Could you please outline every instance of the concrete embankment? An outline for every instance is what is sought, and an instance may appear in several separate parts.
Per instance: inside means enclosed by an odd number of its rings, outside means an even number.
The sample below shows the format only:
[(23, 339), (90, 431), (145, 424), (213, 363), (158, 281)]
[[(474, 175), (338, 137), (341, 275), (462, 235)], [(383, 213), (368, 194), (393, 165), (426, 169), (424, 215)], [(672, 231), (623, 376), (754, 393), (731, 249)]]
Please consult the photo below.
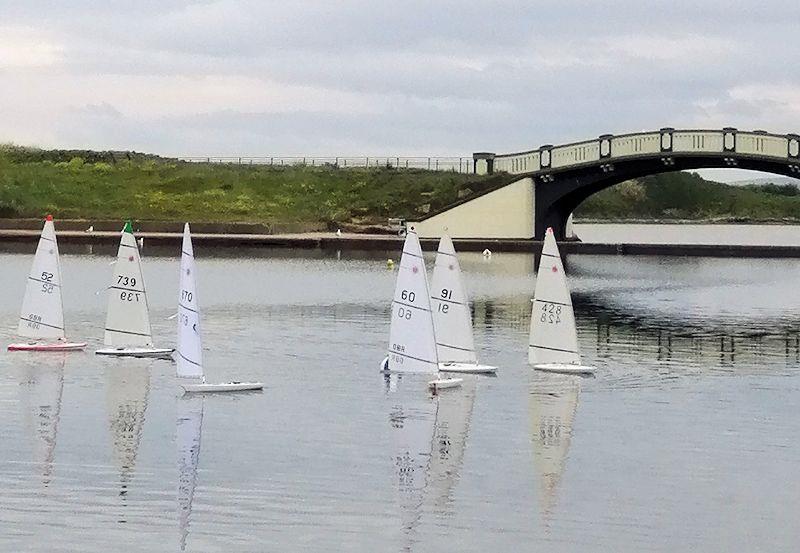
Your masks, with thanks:
[[(193, 242), (197, 245), (220, 248), (282, 248), (348, 250), (398, 251), (402, 247), (403, 238), (392, 235), (366, 234), (338, 234), (327, 232), (316, 232), (288, 234), (224, 233), (193, 232)], [(563, 254), (608, 255), (640, 255), (785, 258), (800, 258), (800, 246), (673, 244), (600, 243), (564, 242), (559, 246)], [(460, 251), (480, 251), (538, 253), (543, 245), (539, 241), (516, 239), (454, 239), (455, 246)], [(119, 231), (92, 231), (58, 230), (58, 241), (63, 244), (103, 246), (112, 247), (118, 243)], [(36, 243), (41, 232), (37, 229), (0, 229), (0, 248), (4, 245)], [(179, 247), (182, 237), (181, 232), (138, 232), (137, 237), (143, 238), (148, 246)], [(438, 243), (437, 239), (421, 239), (423, 249), (435, 250)]]

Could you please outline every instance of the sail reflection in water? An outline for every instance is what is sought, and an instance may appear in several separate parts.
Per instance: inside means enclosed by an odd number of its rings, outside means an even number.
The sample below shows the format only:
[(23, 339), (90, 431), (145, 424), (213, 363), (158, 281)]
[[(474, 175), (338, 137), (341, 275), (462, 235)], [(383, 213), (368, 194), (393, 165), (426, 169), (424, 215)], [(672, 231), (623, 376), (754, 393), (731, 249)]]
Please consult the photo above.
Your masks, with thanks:
[(124, 506), (134, 472), (138, 450), (144, 426), (150, 385), (150, 368), (137, 362), (126, 365), (124, 360), (105, 368), (105, 375), (107, 386), (106, 395), (107, 413), (112, 441), (113, 454), (119, 473), (120, 496)]
[(539, 485), (539, 502), (542, 517), (546, 524), (551, 518), (557, 504), (558, 491), (568, 456), (572, 431), (580, 393), (580, 376), (552, 374), (534, 374), (531, 386), (530, 409), (534, 464), (534, 468)]
[(56, 353), (54, 357), (42, 357), (35, 360), (31, 359), (20, 371), (19, 379), (20, 389), (20, 402), (24, 424), (32, 441), (33, 462), (41, 469), (42, 483), (46, 486), (50, 485), (52, 478), (58, 427), (60, 416), (64, 379), (65, 354)]
[(200, 451), (203, 411), (203, 397), (194, 395), (181, 397), (177, 401), (176, 441), (177, 447), (179, 476), (177, 495), (181, 551), (185, 550), (188, 536), (192, 505), (197, 478), (197, 471)]
[(436, 395), (420, 394), (413, 379), (409, 379), (409, 386), (404, 390), (401, 374), (386, 375), (389, 393), (393, 400), (389, 418), (392, 428), (393, 457), (403, 533), (411, 544), (424, 512), (428, 508), (438, 512), (446, 511), (451, 506), (453, 489), (457, 483), (465, 449), (476, 386), (476, 377), (467, 375), (461, 388), (446, 391)]

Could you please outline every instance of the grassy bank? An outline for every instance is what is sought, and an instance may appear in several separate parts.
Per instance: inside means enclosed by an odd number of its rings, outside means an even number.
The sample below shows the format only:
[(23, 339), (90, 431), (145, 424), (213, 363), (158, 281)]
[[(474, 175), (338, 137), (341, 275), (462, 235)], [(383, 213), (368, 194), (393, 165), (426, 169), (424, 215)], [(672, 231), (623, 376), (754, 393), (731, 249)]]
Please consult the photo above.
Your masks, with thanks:
[(0, 217), (39, 217), (46, 212), (60, 218), (130, 218), (155, 221), (186, 220), (217, 222), (288, 222), (321, 221), (339, 223), (385, 224), (388, 217), (415, 218), (456, 201), (460, 197), (492, 184), (492, 178), (446, 172), (384, 168), (355, 168), (245, 165), (193, 163), (123, 152), (48, 151), (6, 147), (0, 149)]
[(575, 211), (575, 219), (617, 221), (650, 220), (682, 220), (720, 222), (800, 222), (800, 189), (791, 185), (732, 186), (705, 180), (695, 173), (674, 172), (650, 176), (638, 180), (625, 182), (591, 196)]

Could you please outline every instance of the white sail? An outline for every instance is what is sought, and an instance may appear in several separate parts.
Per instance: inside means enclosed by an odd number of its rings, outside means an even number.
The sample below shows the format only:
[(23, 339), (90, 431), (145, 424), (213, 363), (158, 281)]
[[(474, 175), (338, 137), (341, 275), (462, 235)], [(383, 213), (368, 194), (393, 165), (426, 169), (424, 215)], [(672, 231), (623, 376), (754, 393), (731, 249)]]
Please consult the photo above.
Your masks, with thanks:
[(177, 496), (181, 551), (185, 550), (189, 527), (193, 499), (197, 478), (197, 473), (200, 451), (203, 411), (203, 400), (201, 396), (194, 395), (177, 399), (176, 439), (179, 470)]
[(429, 290), (425, 265), (420, 244), (416, 233), (412, 228), (407, 234), (403, 248), (392, 306), (388, 357), (389, 361), (388, 367), (391, 372), (402, 372), (436, 373), (438, 369), (435, 337)]
[(177, 376), (191, 378), (203, 378), (202, 357), (202, 343), (200, 317), (195, 274), (195, 264), (189, 226), (187, 222), (184, 229), (180, 269), (180, 283), (178, 305)]
[(537, 277), (532, 312), (529, 345), (529, 363), (534, 364), (556, 363), (569, 364), (580, 364), (580, 358), (574, 314), (563, 265), (552, 230), (548, 229), (546, 234)]
[(478, 364), (474, 344), (472, 323), (468, 300), (458, 260), (450, 237), (446, 235), (441, 238), (437, 253), (431, 286), (431, 297), (439, 363), (463, 363)]
[(129, 221), (123, 229), (111, 284), (108, 289), (108, 307), (104, 338), (104, 344), (108, 346), (152, 346), (152, 334), (149, 318), (147, 298), (141, 266), (140, 254)]
[(22, 306), (18, 330), (18, 335), (34, 339), (65, 339), (61, 285), (62, 285), (58, 248), (52, 217), (48, 214), (37, 248), (31, 271), (28, 277), (25, 295)]

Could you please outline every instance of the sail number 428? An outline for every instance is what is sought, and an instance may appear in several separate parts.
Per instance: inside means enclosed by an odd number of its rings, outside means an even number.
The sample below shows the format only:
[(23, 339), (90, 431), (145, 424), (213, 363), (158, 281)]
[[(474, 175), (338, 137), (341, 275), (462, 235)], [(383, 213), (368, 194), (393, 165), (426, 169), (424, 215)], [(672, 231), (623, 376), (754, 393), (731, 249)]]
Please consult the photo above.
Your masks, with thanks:
[(542, 307), (540, 317), (540, 321), (545, 323), (552, 324), (558, 324), (561, 322), (560, 313), (561, 315), (562, 306), (551, 303), (544, 303)]

